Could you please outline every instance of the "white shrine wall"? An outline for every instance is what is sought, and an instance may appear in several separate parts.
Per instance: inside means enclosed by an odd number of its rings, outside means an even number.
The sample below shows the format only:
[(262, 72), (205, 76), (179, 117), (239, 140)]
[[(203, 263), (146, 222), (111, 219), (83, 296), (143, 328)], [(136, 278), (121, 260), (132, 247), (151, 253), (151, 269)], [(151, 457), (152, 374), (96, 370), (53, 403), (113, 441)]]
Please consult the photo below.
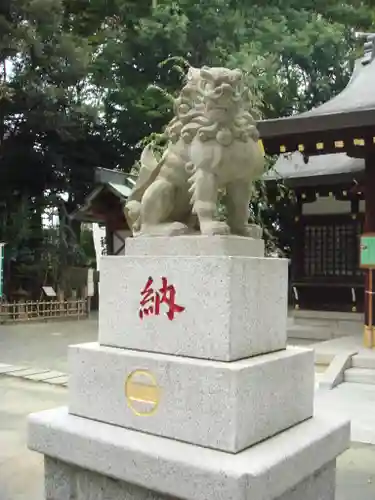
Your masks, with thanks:
[(326, 197), (320, 197), (315, 201), (311, 203), (303, 203), (302, 208), (302, 215), (321, 215), (344, 214), (351, 214), (351, 201), (346, 201), (337, 200), (333, 197), (328, 196)]

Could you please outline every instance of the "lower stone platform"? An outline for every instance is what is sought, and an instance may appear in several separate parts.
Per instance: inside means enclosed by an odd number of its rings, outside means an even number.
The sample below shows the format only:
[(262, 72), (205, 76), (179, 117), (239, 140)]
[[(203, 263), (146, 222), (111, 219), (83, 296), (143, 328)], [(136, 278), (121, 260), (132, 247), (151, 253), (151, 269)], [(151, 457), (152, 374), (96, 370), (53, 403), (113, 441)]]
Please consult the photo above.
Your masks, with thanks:
[(96, 342), (69, 347), (70, 378), (69, 383), (69, 410), (71, 414), (189, 443), (229, 452), (236, 453), (268, 438), (313, 416), (314, 379), (313, 350), (290, 348), (278, 352), (228, 363), (99, 346)]
[[(179, 498), (156, 493), (149, 490), (123, 481), (119, 481), (100, 474), (67, 464), (58, 460), (45, 457), (45, 496), (46, 500), (148, 500), (170, 500)], [(335, 500), (335, 461), (320, 469), (317, 473), (302, 481), (276, 500)], [(218, 490), (216, 499), (228, 500), (228, 496), (224, 498)]]
[(126, 498), (130, 500), (160, 500), (172, 497), (188, 500), (281, 500), (334, 500), (335, 459), (349, 446), (350, 430), (349, 423), (322, 416), (317, 416), (236, 455), (200, 447), (142, 433), (70, 415), (65, 407), (30, 415), (29, 422), (28, 447), (55, 460), (46, 459), (46, 480), (47, 500), (87, 500), (101, 500)]

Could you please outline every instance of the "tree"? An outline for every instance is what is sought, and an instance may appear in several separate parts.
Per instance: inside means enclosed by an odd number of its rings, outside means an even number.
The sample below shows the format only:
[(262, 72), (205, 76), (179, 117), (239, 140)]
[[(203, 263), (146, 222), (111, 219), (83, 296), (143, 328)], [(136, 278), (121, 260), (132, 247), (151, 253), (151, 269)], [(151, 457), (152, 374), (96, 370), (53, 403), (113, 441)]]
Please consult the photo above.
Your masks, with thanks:
[[(203, 1), (183, 0), (177, 1), (159, 0), (152, 10), (139, 2), (130, 7), (128, 2), (118, 0), (111, 3), (111, 12), (100, 1), (94, 2), (104, 20), (99, 31), (95, 35), (98, 45), (97, 56), (89, 79), (101, 95), (104, 105), (104, 125), (118, 152), (120, 166), (128, 172), (140, 154), (140, 141), (146, 136), (160, 132), (171, 116), (170, 100), (147, 90), (150, 84), (156, 84), (165, 89), (167, 96), (181, 86), (180, 71), (174, 71), (175, 61), (187, 61), (196, 67), (204, 64), (236, 66), (246, 70), (254, 96), (254, 102), (259, 117), (283, 116), (309, 109), (327, 100), (343, 89), (350, 75), (353, 61), (361, 48), (355, 36), (355, 30), (369, 30), (374, 19), (374, 6), (368, 1), (350, 2), (294, 0), (249, 1), (207, 0)], [(269, 229), (280, 226), (283, 222), (276, 212), (282, 203), (284, 215), (288, 213), (289, 199), (293, 199), (292, 192), (278, 200), (266, 196), (264, 186), (259, 182), (256, 187), (257, 196), (251, 208), (254, 218), (266, 223)]]
[[(85, 84), (85, 80), (92, 57), (92, 50), (86, 38), (79, 36), (68, 28), (66, 20), (70, 15), (63, 0), (16, 0), (12, 2), (2, 2), (0, 13), (0, 73), (1, 96), (0, 101), (0, 202), (2, 211), (0, 237), (8, 243), (6, 250), (6, 260), (13, 259), (15, 269), (21, 265), (21, 256), (10, 251), (15, 241), (9, 241), (10, 227), (14, 214), (27, 198), (30, 215), (28, 239), (22, 244), (30, 250), (29, 265), (42, 265), (45, 241), (42, 220), (42, 215), (52, 196), (61, 203), (65, 203), (67, 210), (73, 211), (93, 185), (94, 169), (103, 154), (110, 159), (110, 155), (102, 151), (102, 132), (96, 121), (96, 110), (89, 104)], [(69, 236), (68, 261), (75, 258), (73, 236)], [(68, 200), (64, 201), (64, 193), (68, 193)]]
[(253, 78), (253, 84), (263, 101), (262, 116), (281, 116), (310, 108), (328, 99), (343, 88), (349, 78), (352, 60), (358, 48), (354, 35), (356, 29), (370, 29), (374, 16), (374, 8), (370, 2), (348, 2), (321, 1), (273, 0), (269, 2), (213, 0), (198, 1), (188, 0), (173, 1), (159, 0), (155, 9), (146, 9), (142, 1), (129, 8), (129, 2), (119, 0), (112, 2), (111, 12), (103, 8), (101, 0), (95, 3), (103, 20), (102, 35), (95, 33), (99, 49), (90, 81), (101, 91), (104, 103), (104, 117), (106, 129), (119, 143), (118, 150), (122, 152), (127, 169), (139, 152), (134, 149), (139, 140), (152, 131), (159, 131), (169, 118), (169, 103), (145, 91), (150, 83), (161, 84), (166, 90), (173, 91), (180, 85), (179, 75), (170, 70), (174, 63), (159, 65), (172, 56), (184, 58), (195, 66), (224, 64), (244, 68)]
[[(98, 165), (110, 168), (119, 167), (128, 172), (140, 154), (140, 142), (144, 137), (161, 131), (171, 116), (171, 102), (154, 91), (148, 91), (150, 84), (157, 84), (171, 94), (181, 86), (181, 73), (175, 70), (176, 60), (198, 66), (203, 64), (237, 66), (245, 70), (251, 87), (257, 115), (267, 117), (288, 115), (319, 104), (341, 90), (348, 80), (353, 59), (358, 52), (354, 30), (367, 31), (374, 21), (374, 8), (369, 0), (348, 2), (299, 0), (272, 0), (265, 2), (258, 0), (161, 0), (155, 1), (119, 0), (2, 0), (0, 9), (0, 206), (7, 222), (25, 196), (29, 201), (32, 229), (29, 243), (35, 259), (40, 259), (43, 236), (41, 221), (42, 208), (53, 199), (63, 200), (65, 212), (70, 213), (81, 203), (93, 184), (93, 169)], [(269, 207), (278, 201), (265, 198), (263, 186), (259, 183), (256, 188), (259, 195), (252, 207), (253, 217), (266, 220), (269, 226), (279, 218)], [(68, 247), (72, 249), (79, 238), (79, 224), (74, 236), (69, 232)], [(66, 262), (75, 260), (73, 250)]]

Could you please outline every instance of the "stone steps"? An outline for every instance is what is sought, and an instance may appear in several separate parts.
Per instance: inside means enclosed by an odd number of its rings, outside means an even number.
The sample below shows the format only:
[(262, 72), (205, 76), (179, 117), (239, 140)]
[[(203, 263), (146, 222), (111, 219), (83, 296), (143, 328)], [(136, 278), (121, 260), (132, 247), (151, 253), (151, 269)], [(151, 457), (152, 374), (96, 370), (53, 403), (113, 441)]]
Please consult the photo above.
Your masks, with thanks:
[(323, 340), (329, 340), (335, 337), (334, 332), (328, 327), (315, 326), (298, 324), (294, 323), (293, 325), (289, 324), (287, 332), (288, 338), (292, 338), (301, 339), (311, 340), (311, 342)]
[(353, 367), (355, 368), (350, 368), (345, 371), (344, 377), (344, 381), (347, 382), (363, 384), (368, 384), (375, 385), (375, 370), (366, 368), (357, 368)]
[(375, 385), (375, 356), (371, 353), (367, 354), (358, 354), (352, 357), (351, 364), (351, 368), (346, 369), (344, 376), (344, 381), (348, 382)]
[(352, 367), (355, 368), (362, 368), (366, 369), (375, 370), (375, 355), (359, 354), (352, 357)]
[(343, 337), (357, 335), (363, 330), (363, 315), (358, 313), (340, 313), (325, 311), (311, 311), (303, 310), (295, 311), (289, 311), (288, 318), (288, 337), (294, 337), (305, 338), (315, 340), (328, 340)]

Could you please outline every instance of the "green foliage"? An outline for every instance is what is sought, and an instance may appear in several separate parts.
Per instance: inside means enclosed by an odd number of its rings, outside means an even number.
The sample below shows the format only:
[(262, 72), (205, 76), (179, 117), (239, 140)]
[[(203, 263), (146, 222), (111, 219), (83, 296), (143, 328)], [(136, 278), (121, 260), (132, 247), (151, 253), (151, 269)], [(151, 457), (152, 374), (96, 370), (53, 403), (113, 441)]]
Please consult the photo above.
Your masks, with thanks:
[[(370, 1), (347, 2), (295, 0), (248, 1), (209, 0), (201, 1), (183, 0), (177, 1), (159, 0), (154, 9), (144, 12), (143, 2), (136, 3), (132, 10), (121, 8), (122, 2), (117, 1), (113, 10), (116, 21), (110, 25), (110, 36), (107, 36), (109, 23), (104, 22), (106, 34), (103, 38), (90, 80), (104, 101), (104, 123), (113, 140), (120, 157), (119, 164), (127, 172), (139, 157), (142, 145), (152, 140), (163, 146), (162, 130), (171, 117), (170, 97), (181, 85), (181, 67), (185, 61), (194, 66), (207, 65), (225, 65), (242, 68), (246, 72), (253, 99), (255, 117), (283, 116), (309, 109), (327, 100), (344, 88), (350, 75), (354, 58), (358, 55), (360, 47), (355, 37), (355, 30), (370, 30), (374, 20), (374, 7)], [(258, 183), (252, 208), (252, 218), (265, 224), (269, 234), (277, 234), (277, 244), (284, 248), (288, 246), (282, 230), (290, 222), (281, 220), (279, 214), (290, 219), (293, 209), (288, 197), (283, 197), (283, 206), (272, 203)], [(164, 93), (156, 92), (156, 87), (162, 88)]]
[(84, 264), (92, 268), (96, 268), (96, 257), (94, 244), (92, 230), (86, 227), (82, 229), (80, 237), (80, 247), (85, 257), (85, 261)]
[[(42, 215), (49, 202), (51, 192), (55, 197), (55, 206), (62, 193), (70, 193), (65, 208), (71, 212), (83, 199), (92, 187), (94, 169), (101, 156), (100, 127), (96, 124), (97, 112), (89, 103), (85, 83), (92, 57), (92, 48), (86, 38), (65, 27), (66, 19), (70, 17), (63, 0), (15, 0), (1, 4), (0, 15), (0, 213), (2, 240), (6, 242), (5, 263), (10, 272), (6, 277), (14, 282), (7, 289), (14, 288), (14, 284), (28, 274), (28, 281), (40, 285), (49, 260), (54, 260), (56, 246), (49, 245), (42, 226)], [(69, 239), (68, 254), (74, 253), (73, 237)], [(110, 155), (103, 153), (109, 161)]]
[(251, 87), (261, 101), (260, 110), (264, 116), (284, 115), (309, 108), (326, 100), (343, 88), (350, 74), (350, 62), (358, 47), (354, 40), (354, 29), (370, 29), (374, 17), (372, 5), (361, 2), (357, 5), (343, 3), (303, 1), (235, 2), (220, 0), (206, 0), (202, 2), (183, 0), (176, 2), (159, 0), (156, 8), (144, 15), (140, 2), (130, 11), (120, 7), (122, 2), (117, 2), (114, 9), (116, 23), (111, 25), (110, 37), (106, 22), (101, 48), (95, 63), (92, 80), (104, 98), (106, 127), (112, 129), (124, 152), (125, 167), (134, 160), (138, 152), (133, 149), (140, 139), (160, 129), (170, 116), (169, 100), (145, 92), (149, 84), (158, 84), (168, 91), (174, 91), (180, 84), (180, 73), (173, 70), (175, 65), (172, 55), (195, 66), (204, 64), (238, 66), (248, 72)]
[[(78, 226), (67, 222), (67, 216), (81, 204), (93, 185), (93, 173), (96, 166), (111, 168), (120, 166), (126, 173), (131, 170), (145, 142), (152, 140), (162, 149), (164, 139), (161, 133), (172, 115), (170, 98), (181, 85), (182, 71), (187, 62), (192, 65), (225, 65), (242, 68), (246, 73), (256, 116), (265, 117), (282, 116), (305, 110), (324, 102), (343, 89), (349, 78), (353, 61), (360, 49), (354, 31), (370, 31), (375, 19), (375, 8), (371, 0), (336, 1), (332, 0), (235, 0), (2, 0), (0, 9), (0, 232), (8, 244), (7, 259), (18, 264), (44, 262), (46, 241), (41, 222), (44, 207), (52, 204), (60, 209), (62, 229), (57, 251), (51, 257), (58, 268), (86, 258), (77, 250), (83, 245)], [(269, 195), (260, 181), (256, 184), (252, 218), (263, 223), (271, 235), (277, 234), (277, 244), (287, 248), (291, 204), (288, 195)], [(28, 215), (24, 214), (26, 199)]]

